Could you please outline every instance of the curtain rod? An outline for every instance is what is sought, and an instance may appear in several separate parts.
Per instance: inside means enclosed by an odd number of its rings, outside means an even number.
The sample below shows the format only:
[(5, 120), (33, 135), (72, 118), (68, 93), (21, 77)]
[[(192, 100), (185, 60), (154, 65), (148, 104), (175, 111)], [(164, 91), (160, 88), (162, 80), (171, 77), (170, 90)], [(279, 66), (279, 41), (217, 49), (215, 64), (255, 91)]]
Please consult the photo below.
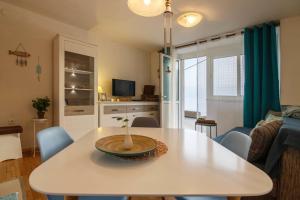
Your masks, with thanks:
[[(224, 38), (228, 38), (239, 35), (243, 35), (244, 33), (244, 27), (243, 29), (239, 29), (237, 30), (224, 33), (208, 37), (200, 39), (190, 42), (178, 45), (175, 46), (175, 49), (185, 48), (186, 47), (193, 46), (199, 44), (207, 43), (207, 42), (219, 40)], [(279, 26), (280, 24), (280, 22), (279, 21), (275, 21), (273, 22), (269, 22), (271, 23), (275, 25), (275, 26)], [(256, 25), (256, 26), (260, 26), (264, 24), (258, 24), (260, 25)]]

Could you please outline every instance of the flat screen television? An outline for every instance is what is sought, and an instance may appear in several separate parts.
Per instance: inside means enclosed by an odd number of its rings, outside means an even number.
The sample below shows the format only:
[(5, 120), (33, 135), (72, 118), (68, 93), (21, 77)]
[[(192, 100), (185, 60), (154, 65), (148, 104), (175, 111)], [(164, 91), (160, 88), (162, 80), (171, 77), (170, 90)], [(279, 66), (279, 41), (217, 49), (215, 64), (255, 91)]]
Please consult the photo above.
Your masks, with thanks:
[(135, 96), (135, 81), (125, 80), (116, 79), (112, 79), (112, 96), (128, 97)]

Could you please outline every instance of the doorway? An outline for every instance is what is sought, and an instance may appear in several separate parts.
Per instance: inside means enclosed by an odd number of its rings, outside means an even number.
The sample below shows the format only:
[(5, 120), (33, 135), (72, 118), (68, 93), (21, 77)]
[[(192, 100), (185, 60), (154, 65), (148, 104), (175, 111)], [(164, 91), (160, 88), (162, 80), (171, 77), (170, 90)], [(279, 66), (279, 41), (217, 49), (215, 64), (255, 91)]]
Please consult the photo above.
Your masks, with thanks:
[(202, 56), (204, 57), (200, 57), (185, 59), (182, 60), (183, 76), (183, 92), (184, 90), (183, 99), (184, 104), (183, 109), (183, 118), (182, 127), (185, 129), (195, 129), (195, 122), (197, 118), (201, 117), (205, 117), (207, 114), (207, 56)]

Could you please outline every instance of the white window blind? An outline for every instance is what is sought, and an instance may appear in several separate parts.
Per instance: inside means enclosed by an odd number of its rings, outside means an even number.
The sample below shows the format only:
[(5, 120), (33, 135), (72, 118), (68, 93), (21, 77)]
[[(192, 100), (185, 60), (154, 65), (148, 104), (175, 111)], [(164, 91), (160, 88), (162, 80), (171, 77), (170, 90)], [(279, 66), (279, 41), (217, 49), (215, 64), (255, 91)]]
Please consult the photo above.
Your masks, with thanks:
[(185, 95), (184, 93), (185, 99), (185, 111), (197, 111), (197, 58), (192, 58), (194, 59), (188, 59), (184, 60), (184, 81), (185, 81), (184, 85)]
[(213, 62), (213, 95), (216, 96), (237, 96), (237, 56), (233, 56), (231, 57), (227, 57), (214, 59)]
[(241, 96), (244, 96), (244, 90), (245, 74), (245, 64), (244, 55), (241, 55), (240, 58), (240, 74), (241, 72), (240, 77), (241, 77), (240, 79), (241, 83), (240, 81), (241, 88), (241, 92), (240, 90)]

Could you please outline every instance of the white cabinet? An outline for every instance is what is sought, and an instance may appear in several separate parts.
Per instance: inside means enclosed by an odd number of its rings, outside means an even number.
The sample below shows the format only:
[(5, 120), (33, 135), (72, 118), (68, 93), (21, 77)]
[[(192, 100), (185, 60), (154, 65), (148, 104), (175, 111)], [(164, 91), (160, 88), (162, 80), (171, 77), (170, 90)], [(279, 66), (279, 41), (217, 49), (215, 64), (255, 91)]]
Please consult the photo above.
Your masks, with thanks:
[(102, 127), (119, 127), (123, 126), (122, 121), (118, 121), (117, 118), (121, 118), (125, 119), (126, 117), (129, 121), (127, 126), (131, 127), (133, 120), (137, 117), (151, 117), (155, 119), (159, 122), (159, 106), (158, 102), (100, 102), (99, 105), (99, 126)]
[(97, 128), (97, 121), (98, 117), (97, 106), (97, 70), (96, 66), (97, 46), (92, 44), (80, 41), (67, 37), (58, 35), (54, 40), (54, 100), (53, 98), (54, 106), (54, 124), (63, 127), (70, 135), (75, 140), (79, 138), (89, 131), (93, 129)]

